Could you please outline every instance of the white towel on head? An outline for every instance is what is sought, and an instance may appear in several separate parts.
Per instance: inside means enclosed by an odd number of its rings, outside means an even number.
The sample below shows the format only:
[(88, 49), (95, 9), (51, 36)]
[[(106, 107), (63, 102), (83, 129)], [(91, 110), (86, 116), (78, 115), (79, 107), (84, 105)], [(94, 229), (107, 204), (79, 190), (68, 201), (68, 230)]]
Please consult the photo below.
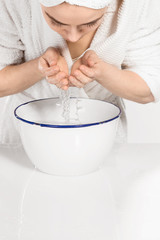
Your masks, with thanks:
[(110, 2), (113, 0), (65, 0), (67, 1), (61, 0), (39, 0), (39, 2), (43, 5), (47, 7), (55, 6), (60, 4), (64, 2), (66, 2), (72, 5), (76, 5), (90, 8), (96, 9), (100, 9), (105, 7), (110, 4)]

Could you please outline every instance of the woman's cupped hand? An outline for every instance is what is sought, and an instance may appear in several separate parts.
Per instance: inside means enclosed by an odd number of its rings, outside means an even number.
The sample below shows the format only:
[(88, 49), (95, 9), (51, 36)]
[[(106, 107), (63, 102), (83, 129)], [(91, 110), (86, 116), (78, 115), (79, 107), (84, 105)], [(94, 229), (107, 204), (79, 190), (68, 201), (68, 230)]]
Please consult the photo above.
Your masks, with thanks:
[(39, 59), (39, 61), (38, 66), (40, 71), (44, 76), (49, 83), (54, 84), (59, 88), (66, 90), (71, 86), (82, 88), (87, 84), (99, 78), (101, 74), (102, 69), (101, 64), (103, 62), (97, 55), (93, 50), (89, 50), (79, 59), (73, 64), (70, 75), (67, 63), (64, 57), (61, 55), (59, 50), (50, 46), (45, 52)]
[(77, 87), (82, 88), (87, 84), (95, 80), (98, 80), (99, 76), (100, 78), (102, 67), (102, 61), (93, 50), (88, 50), (83, 56), (74, 63), (72, 67), (70, 76), (69, 77), (69, 81), (72, 85)]

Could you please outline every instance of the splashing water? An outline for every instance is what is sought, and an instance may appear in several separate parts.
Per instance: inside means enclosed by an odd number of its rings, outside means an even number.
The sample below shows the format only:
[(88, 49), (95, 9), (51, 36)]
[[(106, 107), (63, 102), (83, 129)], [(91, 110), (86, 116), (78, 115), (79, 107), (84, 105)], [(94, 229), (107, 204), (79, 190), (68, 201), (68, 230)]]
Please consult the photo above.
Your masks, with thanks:
[(60, 90), (60, 98), (62, 105), (62, 117), (64, 118), (65, 122), (65, 123), (69, 123), (70, 117), (70, 97), (69, 90), (63, 91), (65, 90)]
[(72, 99), (72, 104), (71, 106), (71, 101), (70, 101), (71, 99), (69, 90), (64, 90), (60, 89), (60, 94), (59, 96), (62, 108), (62, 116), (65, 122), (65, 124), (80, 124), (79, 116), (78, 112), (79, 108), (78, 103), (79, 102), (78, 99), (78, 95), (76, 98)]

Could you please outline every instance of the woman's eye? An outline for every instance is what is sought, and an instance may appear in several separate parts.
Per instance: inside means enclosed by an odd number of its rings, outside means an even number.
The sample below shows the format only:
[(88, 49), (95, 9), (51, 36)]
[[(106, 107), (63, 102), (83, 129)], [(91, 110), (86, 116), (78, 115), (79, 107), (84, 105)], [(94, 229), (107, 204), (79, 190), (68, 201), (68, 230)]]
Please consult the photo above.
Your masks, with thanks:
[[(96, 21), (94, 22), (82, 25), (81, 27), (83, 26), (86, 27), (84, 26), (89, 27), (93, 27), (98, 24), (98, 21)], [(60, 27), (64, 25), (60, 23), (53, 20), (51, 22), (52, 25)]]
[(96, 25), (97, 25), (98, 21), (94, 22), (84, 25), (88, 27), (92, 27)]
[(51, 25), (62, 26), (62, 24), (54, 21), (53, 19), (51, 22), (53, 24)]

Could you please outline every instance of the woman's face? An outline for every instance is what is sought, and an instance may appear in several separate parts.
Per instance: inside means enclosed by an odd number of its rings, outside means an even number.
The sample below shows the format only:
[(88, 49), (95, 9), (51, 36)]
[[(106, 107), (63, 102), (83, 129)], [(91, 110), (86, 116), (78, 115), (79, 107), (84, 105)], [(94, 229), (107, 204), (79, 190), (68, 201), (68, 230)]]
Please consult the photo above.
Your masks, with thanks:
[(99, 27), (103, 20), (103, 17), (106, 11), (106, 8), (100, 9), (97, 10), (84, 7), (77, 6), (68, 4), (69, 3), (62, 3), (62, 4), (52, 7), (46, 7), (42, 5), (41, 6), (44, 18), (51, 29), (52, 29), (61, 35), (66, 41), (71, 42), (77, 42), (81, 39), (86, 35), (92, 32), (93, 32)]

